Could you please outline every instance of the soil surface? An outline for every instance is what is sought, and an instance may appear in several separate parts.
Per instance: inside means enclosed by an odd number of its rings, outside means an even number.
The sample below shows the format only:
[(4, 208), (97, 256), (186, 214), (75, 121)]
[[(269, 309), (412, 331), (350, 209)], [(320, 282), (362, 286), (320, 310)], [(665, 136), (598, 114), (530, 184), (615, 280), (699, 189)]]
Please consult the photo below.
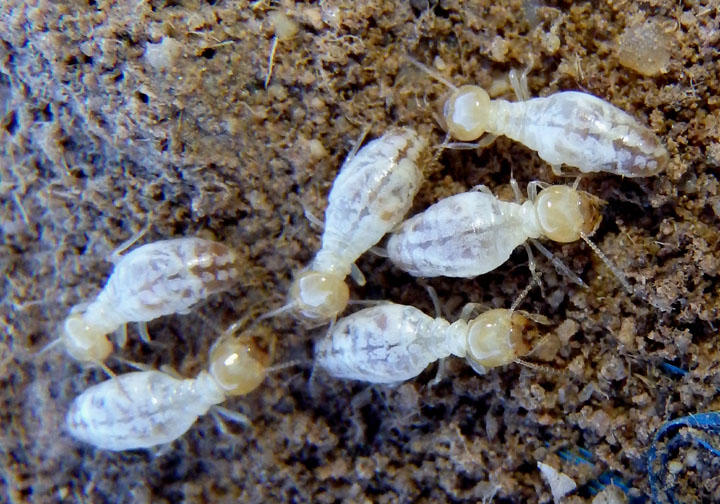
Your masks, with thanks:
[[(206, 0), (7, 0), (0, 5), (0, 167), (1, 287), (0, 387), (0, 500), (15, 502), (497, 502), (552, 502), (550, 490), (537, 469), (538, 460), (568, 475), (578, 486), (565, 502), (642, 502), (651, 500), (646, 457), (657, 428), (670, 419), (719, 409), (720, 209), (720, 14), (717, 2), (632, 1), (550, 2), (535, 0), (501, 2), (324, 0), (319, 2)], [(112, 270), (109, 253), (148, 224), (152, 227), (140, 242), (199, 234), (236, 247), (245, 263), (238, 286), (184, 314), (151, 321), (152, 344), (142, 343), (132, 323), (128, 342), (107, 364), (116, 374), (133, 370), (121, 358), (157, 368), (167, 364), (189, 378), (206, 367), (208, 350), (222, 329), (243, 315), (282, 306), (291, 278), (313, 258), (321, 233), (305, 218), (304, 209), (322, 217), (329, 188), (343, 160), (366, 129), (369, 140), (396, 125), (413, 127), (437, 147), (446, 136), (435, 118), (447, 88), (410, 63), (412, 57), (455, 84), (478, 83), (494, 96), (514, 100), (507, 72), (527, 68), (530, 94), (541, 97), (562, 90), (583, 90), (609, 101), (649, 126), (667, 146), (671, 160), (665, 173), (647, 179), (624, 179), (607, 173), (583, 177), (579, 187), (607, 201), (594, 241), (628, 278), (635, 293), (631, 297), (584, 243), (545, 244), (588, 284), (579, 288), (538, 254), (545, 292), (535, 288), (520, 308), (550, 318), (546, 336), (525, 359), (539, 366), (508, 365), (478, 376), (462, 359), (448, 358), (443, 381), (432, 387), (437, 365), (408, 382), (391, 387), (336, 380), (317, 372), (310, 384), (313, 341), (325, 333), (284, 314), (263, 323), (277, 339), (275, 362), (303, 359), (307, 364), (272, 373), (258, 390), (223, 404), (248, 415), (251, 427), (203, 416), (182, 438), (158, 449), (109, 453), (71, 439), (63, 419), (74, 396), (107, 378), (102, 369), (74, 362), (58, 347), (36, 354), (59, 335), (59, 326), (73, 305), (93, 298)], [(483, 150), (442, 150), (422, 167), (427, 176), (411, 212), (415, 214), (440, 198), (483, 184), (507, 196), (511, 173), (523, 187), (531, 180), (565, 183), (531, 150), (502, 136)], [(683, 427), (660, 475), (660, 502), (720, 502), (719, 460), (691, 438), (704, 435)], [(439, 278), (428, 281), (453, 317), (467, 301), (507, 308), (531, 280), (522, 246), (503, 267), (473, 280)], [(424, 286), (377, 255), (365, 254), (358, 262), (368, 284), (350, 287), (353, 299), (385, 299), (434, 312)], [(596, 494), (611, 477), (625, 490)], [(269, 55), (275, 63), (267, 86)]]

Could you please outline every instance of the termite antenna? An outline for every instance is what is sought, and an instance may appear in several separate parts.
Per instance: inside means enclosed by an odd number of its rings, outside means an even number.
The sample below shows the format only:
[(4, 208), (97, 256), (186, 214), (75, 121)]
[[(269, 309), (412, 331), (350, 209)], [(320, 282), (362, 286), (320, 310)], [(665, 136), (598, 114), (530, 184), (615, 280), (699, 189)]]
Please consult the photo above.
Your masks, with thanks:
[(315, 378), (318, 367), (317, 362), (313, 362), (313, 364), (310, 376), (308, 380), (308, 390), (312, 398), (316, 398), (317, 394), (316, 383), (316, 378)]
[(382, 304), (387, 303), (387, 300), (381, 299), (353, 299), (348, 301), (348, 306), (364, 306), (369, 307), (376, 306)]
[(582, 178), (581, 176), (577, 176), (572, 186), (573, 190), (577, 190), (578, 187)]
[(256, 325), (260, 321), (275, 317), (275, 316), (289, 312), (296, 308), (297, 303), (293, 302), (290, 302), (280, 307), (265, 313), (265, 314), (261, 315), (253, 322), (252, 326)]
[(271, 373), (297, 366), (313, 365), (313, 359), (295, 359), (282, 363), (267, 367), (266, 372)]
[[(446, 133), (445, 137), (441, 144), (433, 146), (432, 149), (436, 150), (436, 152), (431, 159), (429, 165), (437, 161), (442, 153), (442, 151), (449, 147), (450, 144), (449, 141), (451, 137), (450, 133)], [(442, 123), (436, 119), (437, 122)], [(468, 145), (474, 145), (473, 143)]]
[(528, 258), (528, 266), (532, 277), (532, 281), (537, 283), (540, 289), (542, 297), (545, 297), (545, 293), (543, 285), (540, 276), (539, 272), (537, 270), (537, 265), (531, 248), (527, 242), (523, 244), (526, 251)]
[[(317, 390), (315, 386), (316, 380), (315, 376), (317, 371), (317, 360), (314, 358), (311, 374), (308, 381), (308, 389), (311, 397), (315, 398), (317, 394)], [(336, 318), (333, 318), (330, 323), (326, 331), (324, 338), (322, 338), (326, 340), (331, 337), (332, 331), (334, 327), (336, 322)]]
[(539, 278), (533, 277), (530, 282), (518, 296), (512, 304), (510, 308), (510, 313), (513, 313), (521, 303), (522, 303), (536, 283), (540, 282)]
[[(422, 279), (417, 282), (426, 289), (433, 304), (436, 318), (446, 318), (439, 297), (435, 288), (430, 285), (423, 279)], [(445, 369), (446, 359), (442, 358), (438, 360), (437, 370), (435, 377), (427, 384), (431, 388), (437, 386), (444, 378), (446, 374)]]
[(138, 362), (127, 359), (116, 355), (113, 355), (108, 358), (115, 361), (140, 371), (149, 371), (155, 369), (151, 366)]
[[(583, 288), (587, 288), (587, 284), (576, 274), (570, 270), (568, 266), (566, 265), (549, 250), (545, 247), (536, 239), (531, 239), (532, 242), (539, 252), (551, 261), (556, 270), (566, 276), (572, 281)], [(583, 238), (587, 241), (587, 237)]]
[(587, 244), (605, 264), (610, 270), (630, 295), (636, 294), (627, 280), (625, 276), (610, 260), (602, 250), (583, 233), (581, 231), (580, 236)]
[[(531, 320), (536, 323), (542, 325), (552, 325), (552, 320), (545, 316), (540, 314), (528, 312), (524, 310), (517, 310), (517, 312), (529, 320)], [(546, 338), (546, 336), (542, 338)]]
[(563, 372), (560, 371), (551, 367), (534, 363), (518, 358), (514, 359), (515, 364), (516, 363), (534, 370), (550, 374), (556, 376), (563, 376)]
[[(531, 350), (526, 354), (525, 355), (526, 357), (531, 355), (537, 351), (537, 349), (541, 347), (544, 343), (548, 341), (552, 333), (548, 333), (543, 336), (542, 336), (538, 342), (534, 344)], [(538, 321), (533, 320), (536, 322)]]
[(62, 338), (56, 338), (56, 339), (52, 341), (44, 346), (39, 350), (33, 354), (32, 355), (36, 357), (38, 357), (44, 354), (55, 347), (62, 343)]
[(454, 84), (442, 76), (436, 71), (426, 65), (422, 63), (410, 56), (407, 56), (408, 60), (409, 61), (418, 68), (426, 73), (431, 77), (448, 87), (450, 89), (454, 91), (458, 89)]

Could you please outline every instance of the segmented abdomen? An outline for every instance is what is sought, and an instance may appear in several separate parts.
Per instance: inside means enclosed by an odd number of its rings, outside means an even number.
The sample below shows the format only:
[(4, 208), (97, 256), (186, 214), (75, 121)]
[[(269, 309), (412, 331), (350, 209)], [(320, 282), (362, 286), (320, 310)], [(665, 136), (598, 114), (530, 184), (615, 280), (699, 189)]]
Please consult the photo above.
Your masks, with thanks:
[(141, 246), (124, 255), (116, 265), (106, 285), (93, 304), (87, 308), (88, 317), (92, 316), (94, 304), (106, 312), (112, 310), (123, 322), (148, 321), (158, 317), (175, 313), (185, 313), (193, 305), (214, 293), (226, 290), (236, 282), (239, 276), (239, 258), (234, 251), (223, 244), (198, 238), (191, 237), (160, 241)]
[(511, 105), (515, 108), (526, 107), (523, 113), (514, 113), (505, 134), (537, 151), (539, 156), (552, 165), (564, 164), (578, 168), (583, 172), (602, 171), (630, 177), (641, 177), (655, 175), (664, 169), (669, 159), (667, 151), (655, 134), (627, 113), (607, 102), (590, 94), (578, 92), (561, 92), (542, 98), (537, 98)]
[(387, 232), (400, 223), (409, 209), (422, 181), (422, 173), (417, 164), (420, 153), (426, 146), (426, 141), (410, 129), (393, 129), (381, 137), (370, 142), (342, 167), (334, 182), (328, 198), (328, 206), (325, 213), (325, 230), (323, 236), (323, 250), (343, 258), (350, 264), (382, 238)]
[(393, 263), (401, 269), (415, 276), (426, 277), (443, 276), (471, 278), (495, 269), (508, 259), (513, 250), (527, 239), (518, 216), (520, 205), (497, 200), (493, 195), (484, 192), (472, 191), (442, 199), (423, 212), (405, 221), (399, 231), (391, 235), (387, 245), (388, 254)]
[(197, 393), (197, 380), (179, 380), (159, 371), (146, 371), (126, 374), (90, 387), (73, 401), (66, 419), (67, 426), (72, 436), (97, 447), (114, 451), (147, 447), (169, 442), (177, 438), (189, 429), (199, 416), (207, 412), (210, 405), (221, 401), (223, 397), (205, 397)]
[(449, 355), (441, 341), (448, 323), (440, 319), (436, 320), (413, 307), (388, 303), (359, 311), (341, 319), (335, 325), (331, 333), (316, 344), (315, 351), (316, 364), (333, 376), (339, 378), (359, 380), (374, 383), (395, 383), (415, 377), (423, 371), (431, 362)]

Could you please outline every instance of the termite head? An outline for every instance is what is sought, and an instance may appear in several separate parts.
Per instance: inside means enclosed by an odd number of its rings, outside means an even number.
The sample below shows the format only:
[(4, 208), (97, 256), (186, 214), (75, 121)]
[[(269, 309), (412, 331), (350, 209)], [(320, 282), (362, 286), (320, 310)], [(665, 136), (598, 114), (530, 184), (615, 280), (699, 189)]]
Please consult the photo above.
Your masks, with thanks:
[(443, 113), (446, 128), (452, 137), (459, 141), (468, 142), (480, 138), (488, 129), (488, 115), (490, 104), (489, 94), (482, 87), (471, 85), (465, 85), (455, 90), (444, 104)]
[(73, 313), (67, 317), (63, 325), (61, 339), (68, 353), (74, 358), (81, 361), (102, 362), (109, 356), (113, 348), (112, 343), (108, 340), (107, 335), (112, 329), (108, 330), (88, 322), (84, 317), (82, 313)]
[(214, 345), (210, 353), (210, 361), (209, 372), (227, 395), (240, 395), (249, 393), (260, 385), (265, 379), (270, 358), (268, 354), (262, 350), (250, 339), (222, 339)]
[(301, 315), (310, 320), (331, 320), (346, 308), (349, 300), (349, 290), (345, 280), (345, 276), (334, 272), (324, 272), (309, 270), (297, 275), (289, 291), (290, 302)]
[(582, 235), (588, 236), (592, 235), (600, 224), (602, 216), (600, 212), (602, 200), (587, 193), (564, 185), (554, 185), (541, 190), (534, 202), (539, 225), (544, 236), (553, 241), (564, 243), (572, 242), (580, 239)]
[(528, 330), (532, 322), (520, 312), (503, 309), (494, 309), (483, 313), (470, 322), (467, 343), (467, 359), (470, 364), (477, 372), (482, 373), (487, 369), (508, 364), (514, 361), (519, 357), (527, 354), (531, 349), (529, 342), (533, 340), (535, 336), (534, 331)]

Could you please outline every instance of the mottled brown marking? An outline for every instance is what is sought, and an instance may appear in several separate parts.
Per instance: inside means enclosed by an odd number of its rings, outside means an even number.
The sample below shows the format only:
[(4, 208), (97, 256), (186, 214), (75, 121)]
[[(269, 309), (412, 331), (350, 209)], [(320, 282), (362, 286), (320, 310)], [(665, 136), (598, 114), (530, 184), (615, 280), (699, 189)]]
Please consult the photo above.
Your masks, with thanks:
[[(209, 293), (214, 293), (226, 290), (238, 280), (237, 273), (239, 270), (239, 258), (233, 250), (223, 244), (215, 242), (203, 242), (198, 245), (195, 251), (196, 260), (189, 265), (189, 272), (202, 280), (203, 284)], [(228, 277), (224, 279), (220, 279), (220, 272), (225, 272)], [(210, 263), (206, 267), (204, 263)]]

